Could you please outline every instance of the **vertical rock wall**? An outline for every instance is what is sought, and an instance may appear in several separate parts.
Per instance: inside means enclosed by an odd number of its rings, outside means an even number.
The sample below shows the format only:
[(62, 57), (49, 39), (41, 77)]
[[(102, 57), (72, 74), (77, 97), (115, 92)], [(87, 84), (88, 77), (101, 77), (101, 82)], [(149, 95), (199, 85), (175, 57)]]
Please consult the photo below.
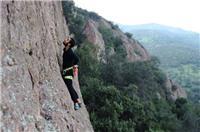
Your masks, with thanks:
[[(30, 2), (20, 1), (1, 1), (1, 51), (0, 49), (1, 56), (1, 67), (0, 71), (1, 77), (1, 130), (6, 132), (9, 131), (13, 132), (22, 131), (28, 132), (41, 131), (55, 131), (62, 132), (73, 131), (86, 132), (93, 131), (85, 105), (78, 111), (74, 111), (72, 102), (66, 86), (65, 85), (60, 73), (62, 62), (62, 42), (65, 36), (69, 34), (68, 28), (65, 22), (63, 15), (61, 2), (44, 2), (34, 1)], [(78, 82), (76, 77), (74, 84), (80, 96), (81, 96)]]

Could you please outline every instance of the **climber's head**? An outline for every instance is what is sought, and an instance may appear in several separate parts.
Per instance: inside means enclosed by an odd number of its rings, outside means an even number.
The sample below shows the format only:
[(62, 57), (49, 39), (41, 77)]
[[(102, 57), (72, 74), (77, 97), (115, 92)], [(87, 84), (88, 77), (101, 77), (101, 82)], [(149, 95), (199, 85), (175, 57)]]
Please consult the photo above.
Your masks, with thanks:
[(64, 46), (69, 46), (71, 48), (75, 46), (75, 40), (73, 38), (69, 37), (65, 38), (63, 42)]

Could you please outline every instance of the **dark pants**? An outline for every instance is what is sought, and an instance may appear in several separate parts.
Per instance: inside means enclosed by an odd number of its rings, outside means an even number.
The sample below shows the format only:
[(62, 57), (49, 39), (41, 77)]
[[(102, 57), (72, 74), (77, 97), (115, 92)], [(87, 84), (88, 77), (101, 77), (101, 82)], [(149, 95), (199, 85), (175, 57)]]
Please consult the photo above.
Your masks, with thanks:
[(78, 97), (79, 99), (78, 95), (75, 90), (73, 86), (72, 80), (70, 79), (64, 79), (64, 81), (68, 88), (71, 98), (73, 101), (73, 102), (77, 102)]

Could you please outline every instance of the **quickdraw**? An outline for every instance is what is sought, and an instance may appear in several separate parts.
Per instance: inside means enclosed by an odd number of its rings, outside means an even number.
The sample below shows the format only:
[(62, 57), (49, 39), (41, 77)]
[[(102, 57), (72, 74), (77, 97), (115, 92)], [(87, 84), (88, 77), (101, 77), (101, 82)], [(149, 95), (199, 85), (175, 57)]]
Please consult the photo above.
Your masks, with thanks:
[(63, 75), (65, 75), (67, 71), (71, 70), (72, 69), (74, 68), (72, 67), (70, 67), (63, 70)]
[(68, 79), (73, 80), (73, 77), (71, 76), (64, 76), (65, 79)]

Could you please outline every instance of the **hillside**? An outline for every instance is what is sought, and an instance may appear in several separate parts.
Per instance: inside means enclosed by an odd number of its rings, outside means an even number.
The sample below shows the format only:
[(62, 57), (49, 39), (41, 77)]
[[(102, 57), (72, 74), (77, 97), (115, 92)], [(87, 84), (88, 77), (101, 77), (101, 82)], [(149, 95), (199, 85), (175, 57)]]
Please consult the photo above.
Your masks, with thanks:
[[(63, 8), (70, 32), (73, 34), (79, 45), (76, 50), (76, 52), (80, 58), (80, 70), (79, 79), (84, 100), (87, 107), (94, 130), (100, 132), (108, 131), (121, 132), (121, 131), (126, 132), (134, 131), (138, 132), (153, 131), (179, 131), (186, 132), (190, 130), (198, 130), (197, 121), (199, 106), (191, 104), (186, 98), (186, 93), (176, 82), (167, 77), (159, 67), (159, 62), (157, 58), (151, 57), (141, 43), (120, 30), (118, 26), (100, 16), (96, 13), (75, 7), (73, 2), (64, 2), (63, 4)], [(193, 113), (192, 115), (188, 113)]]
[(187, 31), (177, 28), (156, 24), (145, 24), (143, 25), (129, 26), (125, 26), (121, 25), (121, 27), (125, 32), (129, 32), (133, 34), (133, 38), (135, 38), (145, 46), (152, 55), (158, 56), (162, 63), (162, 66), (167, 67), (167, 66), (174, 67), (175, 67), (180, 64), (186, 64), (190, 63), (195, 64), (198, 66), (200, 62), (199, 47), (200, 47), (199, 40), (199, 34), (194, 32)]
[(132, 33), (133, 37), (140, 41), (146, 49), (150, 52), (150, 54), (159, 58), (161, 62), (161, 67), (164, 71), (168, 73), (170, 77), (171, 78), (177, 82), (189, 92), (191, 93), (190, 96), (193, 101), (198, 102), (200, 99), (200, 97), (196, 95), (197, 90), (200, 96), (200, 79), (199, 81), (200, 75), (200, 41), (199, 34), (194, 32), (188, 31), (181, 29), (162, 25), (156, 24), (146, 24), (142, 25), (138, 25), (132, 26), (121, 25), (121, 27), (124, 31)]

